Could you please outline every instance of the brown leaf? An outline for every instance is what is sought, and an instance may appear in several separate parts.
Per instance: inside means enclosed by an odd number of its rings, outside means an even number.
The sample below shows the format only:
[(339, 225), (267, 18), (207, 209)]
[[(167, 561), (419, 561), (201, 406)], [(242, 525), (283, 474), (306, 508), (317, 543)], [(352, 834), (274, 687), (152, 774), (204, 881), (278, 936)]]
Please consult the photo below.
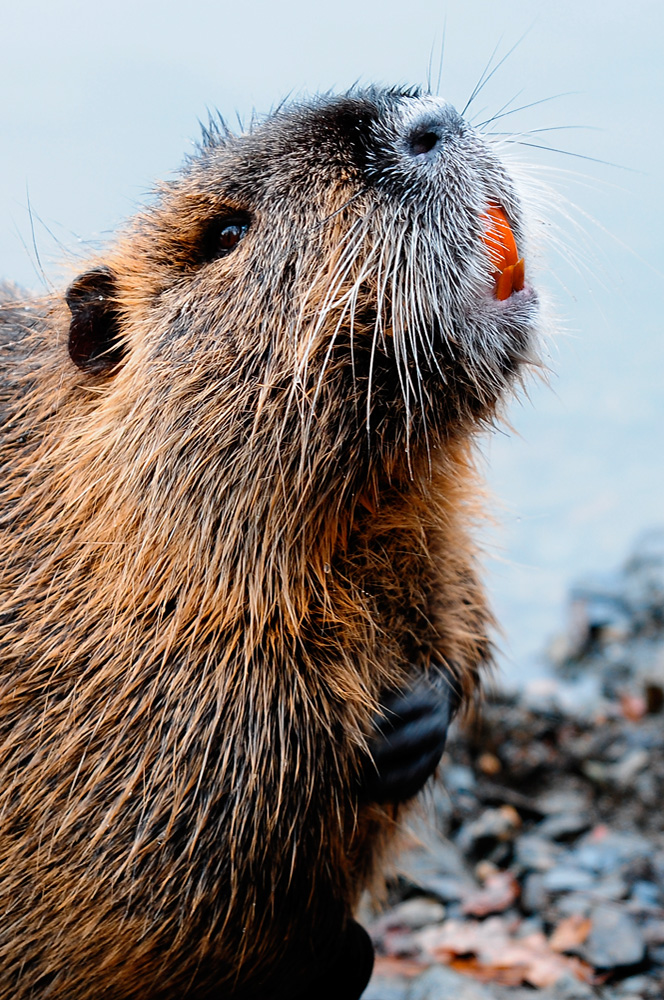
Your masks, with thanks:
[(643, 696), (624, 692), (620, 696), (620, 704), (623, 716), (629, 721), (638, 722), (645, 716), (648, 710), (647, 701)]
[(480, 917), (486, 916), (490, 914), (503, 912), (507, 909), (519, 898), (519, 886), (513, 874), (509, 871), (500, 871), (488, 876), (483, 887), (477, 890), (471, 890), (463, 896), (462, 909), (465, 914)]
[(578, 914), (574, 914), (560, 921), (549, 940), (550, 947), (558, 953), (573, 951), (584, 943), (592, 927), (592, 919)]
[(519, 986), (523, 984), (523, 968), (515, 967), (502, 969), (481, 964), (476, 957), (472, 957), (454, 958), (448, 964), (454, 970), (485, 983), (496, 983), (503, 986)]
[(521, 938), (514, 936), (515, 924), (500, 917), (492, 917), (484, 921), (449, 921), (441, 927), (432, 927), (419, 932), (415, 937), (423, 952), (423, 961), (427, 955), (438, 961), (464, 968), (478, 978), (513, 985), (524, 983), (540, 988), (550, 987), (566, 974), (572, 974), (584, 981), (592, 981), (593, 969), (579, 959), (562, 955), (552, 949), (544, 934), (537, 933)]
[(385, 956), (377, 955), (374, 964), (374, 975), (382, 975), (392, 977), (399, 976), (410, 978), (420, 975), (428, 963), (421, 964), (412, 959), (397, 958), (392, 956)]

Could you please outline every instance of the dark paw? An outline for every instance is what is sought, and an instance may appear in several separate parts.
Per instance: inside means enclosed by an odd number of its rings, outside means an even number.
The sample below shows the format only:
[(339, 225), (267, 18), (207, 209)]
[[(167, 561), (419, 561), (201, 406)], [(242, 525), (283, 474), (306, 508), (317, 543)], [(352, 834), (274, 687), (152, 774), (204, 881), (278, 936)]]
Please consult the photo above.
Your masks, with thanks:
[(459, 705), (460, 697), (452, 679), (437, 676), (418, 680), (412, 688), (387, 695), (382, 699), (382, 712), (376, 723), (375, 733), (370, 741), (370, 758), (364, 766), (362, 794), (365, 800), (383, 803), (405, 801), (418, 793), (436, 769), (444, 750), (449, 726)]
[(365, 929), (354, 920), (350, 920), (343, 935), (334, 950), (333, 962), (326, 961), (324, 969), (301, 991), (296, 990), (287, 994), (289, 1000), (359, 1000), (370, 980), (374, 963), (374, 949), (370, 938)]

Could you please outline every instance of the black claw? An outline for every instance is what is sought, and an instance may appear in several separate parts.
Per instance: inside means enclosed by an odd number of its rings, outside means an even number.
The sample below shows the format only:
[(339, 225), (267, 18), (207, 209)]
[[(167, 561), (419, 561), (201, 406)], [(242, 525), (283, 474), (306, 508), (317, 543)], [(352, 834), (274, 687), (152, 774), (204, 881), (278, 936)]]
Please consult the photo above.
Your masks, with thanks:
[(368, 801), (395, 803), (407, 800), (419, 792), (436, 768), (444, 751), (448, 729), (460, 702), (460, 696), (456, 687), (447, 677), (437, 675), (419, 680), (413, 688), (388, 694), (382, 701), (382, 713), (376, 722), (375, 733), (370, 743), (370, 758), (364, 767), (363, 796)]

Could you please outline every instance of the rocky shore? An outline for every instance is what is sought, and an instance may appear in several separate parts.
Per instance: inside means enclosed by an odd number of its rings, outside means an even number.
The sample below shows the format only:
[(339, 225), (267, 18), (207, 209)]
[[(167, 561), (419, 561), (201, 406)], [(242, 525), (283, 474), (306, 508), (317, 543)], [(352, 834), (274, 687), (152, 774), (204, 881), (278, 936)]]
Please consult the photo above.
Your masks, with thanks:
[(480, 720), (454, 730), (441, 766), (441, 783), (430, 795), (426, 815), (414, 823), (390, 889), (389, 906), (377, 916), (365, 914), (377, 949), (376, 969), (364, 1000), (622, 1000), (660, 1000), (664, 995), (664, 530), (646, 534), (617, 573), (580, 582), (571, 589), (568, 628), (550, 645), (551, 680), (515, 695), (495, 691), (484, 707)]

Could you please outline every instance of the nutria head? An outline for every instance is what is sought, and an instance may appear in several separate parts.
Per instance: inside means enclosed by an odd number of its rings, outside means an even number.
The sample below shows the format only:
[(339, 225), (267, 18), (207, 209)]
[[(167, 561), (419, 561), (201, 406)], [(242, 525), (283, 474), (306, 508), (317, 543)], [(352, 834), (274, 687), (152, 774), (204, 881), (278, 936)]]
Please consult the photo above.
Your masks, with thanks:
[[(240, 436), (260, 434), (268, 412), (283, 425), (278, 441), (270, 434), (270, 450), (283, 466), (290, 448), (306, 463), (319, 433), (327, 446), (344, 446), (338, 457), (352, 468), (417, 461), (417, 453), (487, 418), (527, 356), (536, 308), (535, 295), (524, 282), (496, 292), (505, 238), (523, 244), (519, 205), (506, 173), (485, 140), (442, 100), (410, 92), (367, 90), (284, 108), (239, 137), (211, 125), (200, 149), (97, 269), (78, 277), (69, 290), (71, 359), (82, 369), (121, 382), (123, 395), (158, 394), (179, 423), (200, 421), (202, 399), (212, 411), (205, 432), (210, 448), (216, 427), (214, 410), (224, 409), (224, 436), (232, 412)], [(496, 227), (497, 259), (488, 233), (499, 212), (508, 234)]]

